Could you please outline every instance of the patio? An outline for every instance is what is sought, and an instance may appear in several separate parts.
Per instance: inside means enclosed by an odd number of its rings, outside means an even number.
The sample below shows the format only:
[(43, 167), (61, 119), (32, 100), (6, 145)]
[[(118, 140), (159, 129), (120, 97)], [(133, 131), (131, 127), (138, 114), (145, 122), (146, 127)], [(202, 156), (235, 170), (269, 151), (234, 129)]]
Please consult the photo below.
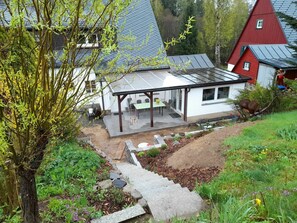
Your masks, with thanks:
[(188, 123), (182, 120), (182, 117), (181, 117), (171, 109), (167, 108), (164, 108), (163, 113), (159, 113), (159, 109), (154, 109), (154, 127), (151, 127), (150, 110), (141, 110), (139, 113), (139, 119), (136, 111), (123, 112), (122, 116), (123, 130), (125, 130), (121, 132), (119, 126), (119, 114), (112, 114), (104, 116), (103, 120), (106, 127), (109, 133), (110, 137), (114, 137), (132, 134), (143, 132), (152, 131), (162, 129), (188, 125)]

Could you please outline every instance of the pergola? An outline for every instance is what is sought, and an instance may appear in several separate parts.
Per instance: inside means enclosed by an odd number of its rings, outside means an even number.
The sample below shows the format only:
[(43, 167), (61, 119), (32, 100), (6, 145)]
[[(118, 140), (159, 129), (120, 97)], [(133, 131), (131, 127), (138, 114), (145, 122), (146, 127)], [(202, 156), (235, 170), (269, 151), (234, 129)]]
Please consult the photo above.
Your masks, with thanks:
[(155, 92), (180, 89), (185, 89), (184, 102), (184, 120), (187, 121), (187, 96), (190, 89), (189, 82), (181, 79), (171, 74), (168, 69), (163, 70), (140, 71), (125, 75), (124, 77), (110, 85), (112, 95), (117, 97), (119, 117), (119, 123), (120, 131), (123, 132), (122, 115), (122, 111), (121, 104), (126, 97), (130, 94), (137, 94), (142, 93), (147, 96), (150, 100), (150, 126), (154, 128), (153, 113), (153, 93)]
[(234, 73), (224, 70), (216, 68), (207, 68), (203, 69), (192, 69), (184, 71), (172, 71), (168, 69), (144, 71), (140, 71), (128, 74), (119, 80), (111, 84), (110, 85), (112, 95), (117, 97), (119, 117), (119, 127), (121, 132), (123, 132), (122, 113), (121, 102), (130, 94), (137, 94), (141, 93), (147, 96), (150, 100), (150, 126), (154, 127), (153, 106), (153, 93), (155, 92), (171, 90), (184, 89), (184, 113), (183, 115), (184, 121), (187, 121), (188, 94), (192, 88), (222, 85), (246, 82), (249, 78), (242, 77)]

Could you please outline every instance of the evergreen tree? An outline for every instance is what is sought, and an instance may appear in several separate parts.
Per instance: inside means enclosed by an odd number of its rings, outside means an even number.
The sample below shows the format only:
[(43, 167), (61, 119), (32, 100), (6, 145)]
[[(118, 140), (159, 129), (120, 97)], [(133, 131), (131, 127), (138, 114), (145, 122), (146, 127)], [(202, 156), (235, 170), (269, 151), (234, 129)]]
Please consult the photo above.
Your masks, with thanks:
[[(196, 21), (194, 21), (192, 29), (191, 28), (191, 32), (187, 37), (187, 38), (182, 41), (177, 47), (175, 54), (182, 55), (194, 54), (197, 53), (198, 49), (198, 31), (196, 23)], [(190, 2), (187, 6), (186, 10), (183, 17), (183, 21), (182, 24), (186, 24), (189, 17), (195, 17), (195, 4), (192, 2)], [(182, 30), (184, 30), (184, 27), (182, 27)]]

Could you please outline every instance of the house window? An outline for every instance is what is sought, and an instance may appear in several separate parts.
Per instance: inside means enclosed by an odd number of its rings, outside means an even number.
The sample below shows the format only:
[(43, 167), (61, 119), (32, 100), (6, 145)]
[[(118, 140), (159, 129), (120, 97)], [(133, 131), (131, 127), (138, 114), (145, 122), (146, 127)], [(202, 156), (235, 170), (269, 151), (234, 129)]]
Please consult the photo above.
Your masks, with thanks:
[(248, 62), (244, 62), (243, 66), (243, 70), (249, 71), (250, 69), (250, 63)]
[(263, 27), (263, 19), (258, 19), (257, 21), (256, 28), (258, 29), (262, 29)]
[(96, 91), (96, 81), (94, 80), (90, 80), (92, 81), (85, 81), (85, 88), (87, 93), (92, 93)]
[(98, 47), (99, 47), (99, 34), (95, 34), (87, 35), (81, 34), (79, 37), (77, 47), (85, 48)]
[(215, 88), (210, 88), (212, 89), (204, 89), (203, 92), (203, 99), (201, 100), (205, 101), (214, 100), (215, 98)]
[(224, 99), (229, 97), (229, 95), (230, 87), (220, 87), (219, 86), (218, 91), (217, 99)]
[[(225, 99), (229, 98), (230, 87), (228, 86), (224, 87), (221, 87), (206, 89), (203, 90), (203, 96), (202, 101), (214, 101), (218, 100), (218, 102), (222, 102), (221, 98), (222, 99)], [(224, 101), (226, 100), (222, 100)]]

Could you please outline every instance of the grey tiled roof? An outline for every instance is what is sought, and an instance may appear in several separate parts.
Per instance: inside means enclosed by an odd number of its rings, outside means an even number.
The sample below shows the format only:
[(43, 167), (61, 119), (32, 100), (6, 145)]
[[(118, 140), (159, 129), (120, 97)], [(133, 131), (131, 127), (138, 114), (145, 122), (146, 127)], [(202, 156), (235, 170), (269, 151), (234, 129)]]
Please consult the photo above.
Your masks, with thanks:
[(292, 64), (292, 62), (296, 62), (296, 58), (293, 58), (293, 50), (290, 48), (285, 44), (263, 44), (259, 45), (250, 45), (248, 46), (258, 60), (263, 63), (279, 68), (296, 68), (296, 64)]
[[(182, 68), (187, 69), (194, 69), (209, 68), (213, 68), (214, 66), (206, 54), (196, 54), (192, 55), (186, 55), (172, 56), (168, 56), (170, 62), (177, 66), (182, 66)], [(171, 67), (172, 70), (175, 70), (175, 67)]]
[[(293, 3), (297, 1), (295, 0), (271, 0), (272, 3), (274, 8), (275, 12), (280, 12), (295, 18), (297, 18), (297, 3)], [(292, 43), (295, 41), (297, 41), (297, 31), (295, 30), (284, 21), (278, 16), (281, 25), (288, 42), (291, 43)]]
[[(160, 58), (166, 57), (166, 53), (165, 53), (162, 40), (157, 24), (150, 1), (151, 0), (133, 0), (131, 5), (128, 9), (128, 14), (123, 17), (120, 21), (122, 31), (118, 34), (126, 36), (130, 34), (135, 38), (135, 42), (121, 42), (119, 35), (119, 38), (119, 49), (123, 48), (127, 48), (127, 44), (131, 50), (123, 50), (124, 53), (126, 53), (132, 57), (132, 60), (138, 57), (146, 58), (153, 57), (157, 55), (159, 50), (163, 50), (164, 52), (160, 54)], [(165, 64), (156, 66), (142, 67), (143, 70), (149, 69), (162, 68), (167, 68), (169, 67)]]
[[(118, 28), (118, 51), (110, 54), (105, 60), (106, 63), (118, 53), (123, 56), (118, 60), (118, 65), (129, 64), (134, 61), (138, 58), (150, 58), (159, 55), (160, 60), (166, 57), (166, 53), (164, 50), (163, 43), (161, 37), (154, 14), (149, 0), (132, 0), (131, 5), (127, 9), (127, 11), (123, 13), (122, 18), (119, 19)], [(10, 20), (11, 19), (3, 1), (4, 0), (0, 0), (0, 12), (8, 22), (4, 25), (8, 25)], [(140, 67), (138, 70), (155, 69), (164, 68), (168, 68), (168, 65), (164, 64), (152, 65), (148, 66), (148, 65)], [(88, 50), (91, 51), (91, 49), (83, 49), (81, 53), (79, 53), (79, 57), (86, 54), (89, 55)], [(125, 40), (128, 35), (134, 39), (136, 39), (133, 42)], [(34, 18), (34, 13), (30, 13), (31, 20), (33, 16)], [(30, 23), (25, 25), (30, 29)], [(57, 61), (57, 66), (59, 66), (60, 61)], [(162, 53), (158, 54), (161, 49)]]

